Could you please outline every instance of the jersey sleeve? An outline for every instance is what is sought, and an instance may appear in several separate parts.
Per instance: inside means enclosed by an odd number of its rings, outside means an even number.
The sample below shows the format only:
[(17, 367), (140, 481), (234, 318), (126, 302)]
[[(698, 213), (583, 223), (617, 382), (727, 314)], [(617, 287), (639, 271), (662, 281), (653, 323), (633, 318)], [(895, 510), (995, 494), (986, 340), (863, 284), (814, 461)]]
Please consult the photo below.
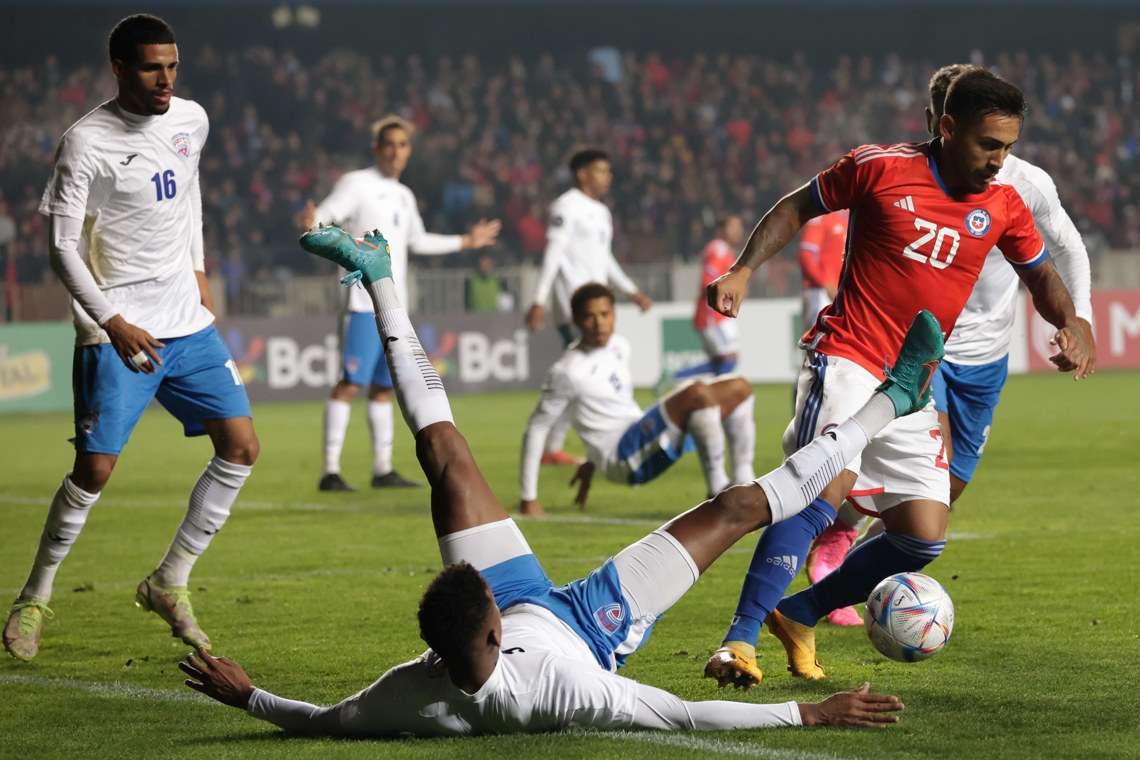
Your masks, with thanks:
[(547, 228), (547, 243), (544, 251), (541, 272), (532, 300), (534, 304), (544, 305), (548, 298), (554, 282), (560, 268), (564, 249), (569, 243), (571, 225), (566, 212), (565, 203), (556, 202), (550, 206)]
[(810, 183), (811, 195), (822, 212), (828, 212), (857, 207), (869, 193), (872, 183), (872, 167), (879, 162), (861, 161), (857, 158), (858, 148), (846, 154), (832, 165), (815, 176)]
[(1031, 269), (1041, 264), (1048, 259), (1048, 252), (1036, 228), (1031, 212), (1023, 199), (1011, 186), (1007, 195), (1007, 224), (997, 242), (997, 247), (1011, 264), (1017, 269)]
[(1052, 179), (1043, 170), (1033, 186), (1037, 196), (1029, 204), (1036, 226), (1057, 269), (1071, 295), (1077, 315), (1091, 323), (1093, 318), (1091, 299), (1091, 269), (1087, 250), (1080, 233), (1062, 205)]
[(53, 170), (43, 194), (39, 208), (39, 212), (44, 215), (53, 215), (84, 219), (86, 215), (86, 206), (91, 185), (96, 175), (96, 167), (84, 140), (73, 132), (68, 132), (61, 140), (57, 149)]
[[(336, 183), (331, 192), (317, 207), (315, 213), (315, 221), (321, 223), (343, 223), (352, 215), (356, 208), (357, 203), (353, 180), (350, 174), (344, 174)], [(350, 231), (352, 235), (360, 231)]]

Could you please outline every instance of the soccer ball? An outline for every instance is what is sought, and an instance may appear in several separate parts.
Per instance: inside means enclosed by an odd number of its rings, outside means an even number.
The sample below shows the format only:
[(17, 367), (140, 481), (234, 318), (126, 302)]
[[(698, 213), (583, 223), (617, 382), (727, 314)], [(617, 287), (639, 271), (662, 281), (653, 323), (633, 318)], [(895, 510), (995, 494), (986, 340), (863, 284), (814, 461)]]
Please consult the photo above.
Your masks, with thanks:
[(896, 661), (909, 662), (929, 658), (941, 650), (950, 638), (954, 623), (954, 607), (949, 595), (935, 579), (921, 573), (899, 573), (886, 578), (875, 587), (867, 601), (864, 619), (866, 631), (874, 647), (885, 656)]

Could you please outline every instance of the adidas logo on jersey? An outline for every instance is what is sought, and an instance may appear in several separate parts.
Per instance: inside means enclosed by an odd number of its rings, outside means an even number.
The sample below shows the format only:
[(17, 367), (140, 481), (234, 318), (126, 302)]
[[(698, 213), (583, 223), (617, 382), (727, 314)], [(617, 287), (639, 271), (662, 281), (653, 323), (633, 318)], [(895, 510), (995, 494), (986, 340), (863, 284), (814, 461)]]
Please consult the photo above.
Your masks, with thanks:
[(790, 575), (795, 576), (797, 572), (798, 564), (798, 557), (790, 555), (782, 555), (777, 557), (770, 557), (766, 558), (766, 562), (785, 569)]
[(916, 211), (914, 202), (912, 196), (907, 195), (893, 203), (893, 206), (909, 211), (913, 213)]

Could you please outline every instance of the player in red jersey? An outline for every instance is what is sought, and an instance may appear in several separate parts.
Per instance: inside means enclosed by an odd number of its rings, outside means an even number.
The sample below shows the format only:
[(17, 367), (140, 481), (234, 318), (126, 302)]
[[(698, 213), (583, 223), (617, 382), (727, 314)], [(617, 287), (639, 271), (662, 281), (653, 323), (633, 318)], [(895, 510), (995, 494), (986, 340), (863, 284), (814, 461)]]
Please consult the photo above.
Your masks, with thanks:
[(814, 323), (819, 313), (834, 300), (837, 293), (847, 239), (849, 213), (844, 209), (810, 219), (804, 226), (800, 241), (799, 260), (802, 276), (803, 324), (804, 328)]
[[(796, 414), (784, 435), (785, 451), (791, 451), (848, 415), (850, 407), (883, 379), (885, 362), (897, 351), (907, 326), (919, 308), (929, 308), (948, 335), (970, 294), (990, 248), (999, 248), (1026, 284), (1041, 315), (1057, 328), (1055, 364), (1082, 377), (1090, 370), (1091, 351), (1066, 288), (1050, 261), (1026, 205), (1014, 188), (993, 180), (1020, 134), (1025, 99), (1016, 87), (985, 71), (968, 71), (952, 81), (936, 138), (928, 143), (860, 146), (777, 203), (758, 224), (733, 268), (708, 288), (709, 303), (721, 313), (736, 316), (753, 270), (780, 251), (810, 218), (843, 208), (850, 209), (850, 242), (836, 299), (800, 341), (807, 353), (798, 383)], [(948, 518), (949, 480), (936, 413), (933, 406), (885, 428), (798, 518), (763, 533), (746, 577), (736, 615), (722, 646), (708, 662), (705, 673), (723, 684), (754, 685), (762, 676), (755, 662), (754, 643), (764, 620), (785, 646), (792, 674), (817, 680), (825, 676), (815, 657), (814, 624), (830, 611), (863, 600), (879, 581), (894, 573), (919, 570), (942, 553)], [(861, 509), (881, 517), (887, 530), (849, 554), (839, 569), (802, 593), (780, 600), (802, 563), (811, 541), (835, 518), (835, 508), (849, 495)]]
[(704, 295), (705, 288), (728, 271), (735, 259), (737, 249), (744, 240), (744, 229), (740, 215), (730, 214), (717, 221), (717, 236), (706, 245), (702, 253), (701, 289), (694, 312), (693, 325), (700, 338), (708, 358), (707, 362), (683, 369), (674, 376), (678, 379), (703, 374), (724, 374), (732, 372), (737, 365), (739, 348), (737, 324), (726, 316), (710, 308)]

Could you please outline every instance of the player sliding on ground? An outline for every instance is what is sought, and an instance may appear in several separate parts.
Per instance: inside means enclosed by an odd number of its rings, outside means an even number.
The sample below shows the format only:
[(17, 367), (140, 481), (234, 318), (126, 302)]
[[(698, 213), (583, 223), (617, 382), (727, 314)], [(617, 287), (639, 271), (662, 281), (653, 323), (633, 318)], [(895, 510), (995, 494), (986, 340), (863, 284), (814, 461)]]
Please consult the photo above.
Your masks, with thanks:
[(882, 426), (927, 404), (929, 378), (942, 353), (942, 340), (933, 318), (925, 311), (916, 318), (890, 377), (854, 416), (798, 451), (786, 464), (752, 484), (728, 488), (615, 555), (587, 578), (555, 588), (516, 525), (497, 502), (453, 420), (445, 390), (398, 299), (383, 238), (376, 233), (357, 243), (337, 227), (308, 232), (300, 241), (306, 249), (360, 274), (370, 293), (401, 410), (416, 439), (417, 455), (431, 487), (431, 512), (445, 568), (430, 584), (419, 606), (420, 633), (431, 649), (418, 658), (393, 668), (372, 685), (335, 706), (325, 708), (281, 698), (255, 687), (237, 663), (201, 653), (181, 663), (190, 687), (294, 733), (349, 736), (425, 736), (548, 731), (577, 726), (602, 728), (717, 729), (801, 725), (882, 726), (896, 721), (902, 705), (896, 697), (869, 693), (868, 685), (813, 703), (767, 705), (718, 701), (686, 702), (669, 693), (625, 678), (614, 672), (646, 639), (653, 624), (725, 550), (750, 531), (800, 512)]
[[(573, 292), (570, 307), (580, 338), (570, 345), (548, 374), (538, 405), (530, 417), (524, 437), (520, 468), (520, 513), (531, 515), (544, 513), (537, 500), (538, 474), (548, 432), (566, 414), (587, 448), (588, 461), (579, 468), (571, 484), (580, 483), (576, 503), (584, 509), (595, 468), (609, 480), (624, 484), (641, 484), (653, 480), (680, 458), (690, 440), (695, 442), (710, 497), (729, 485), (754, 481), (753, 463), (755, 436), (752, 387), (739, 375), (708, 382), (694, 381), (671, 393), (644, 413), (634, 399), (630, 370), (630, 341), (615, 333), (614, 293), (601, 283), (586, 283)], [(726, 439), (733, 463), (733, 477), (731, 482), (725, 470)]]

